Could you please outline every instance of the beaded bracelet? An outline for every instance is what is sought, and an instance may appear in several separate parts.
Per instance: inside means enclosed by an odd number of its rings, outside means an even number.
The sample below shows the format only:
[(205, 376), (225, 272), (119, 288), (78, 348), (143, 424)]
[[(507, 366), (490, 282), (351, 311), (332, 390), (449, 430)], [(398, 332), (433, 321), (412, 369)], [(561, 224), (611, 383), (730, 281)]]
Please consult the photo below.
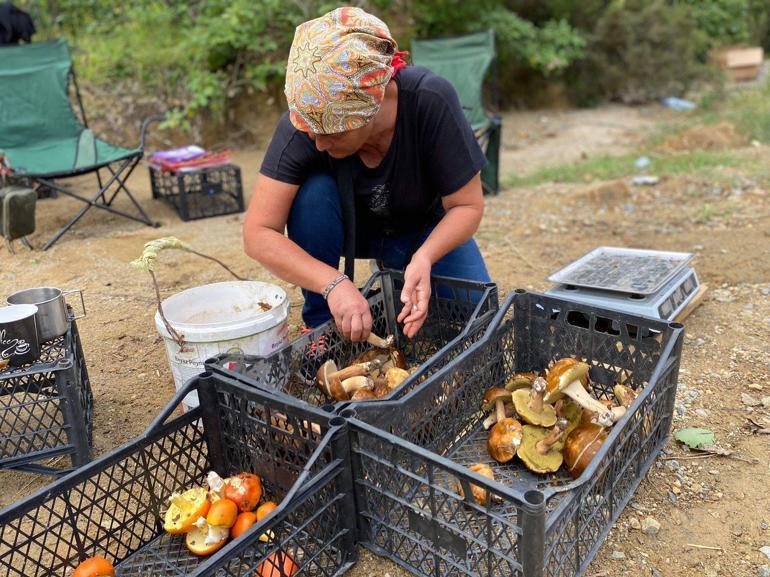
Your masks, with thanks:
[(345, 280), (349, 280), (349, 277), (345, 274), (340, 274), (331, 281), (324, 289), (322, 293), (324, 300), (327, 300), (330, 293), (337, 285)]

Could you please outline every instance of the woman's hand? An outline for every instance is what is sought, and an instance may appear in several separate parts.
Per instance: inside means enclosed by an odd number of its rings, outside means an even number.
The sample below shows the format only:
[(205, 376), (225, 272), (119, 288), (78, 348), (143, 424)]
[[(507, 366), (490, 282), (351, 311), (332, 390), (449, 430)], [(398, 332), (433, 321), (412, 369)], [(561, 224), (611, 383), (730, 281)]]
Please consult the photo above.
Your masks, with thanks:
[(351, 280), (345, 280), (332, 289), (327, 298), (327, 303), (336, 323), (337, 328), (345, 338), (353, 342), (363, 341), (368, 337), (372, 327), (372, 318), (368, 302)]
[(427, 316), (431, 292), (430, 277), (432, 265), (431, 260), (417, 252), (412, 258), (404, 273), (405, 284), (401, 294), (401, 300), (404, 306), (397, 318), (397, 322), (402, 322), (404, 326), (404, 334), (409, 338), (415, 336), (424, 323)]

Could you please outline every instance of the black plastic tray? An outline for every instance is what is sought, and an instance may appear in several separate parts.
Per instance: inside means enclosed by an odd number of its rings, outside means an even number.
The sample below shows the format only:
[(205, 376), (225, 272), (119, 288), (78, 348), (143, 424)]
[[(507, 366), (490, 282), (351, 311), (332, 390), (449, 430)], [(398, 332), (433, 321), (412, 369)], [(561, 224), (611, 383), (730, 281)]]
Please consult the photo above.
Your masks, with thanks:
[[(360, 542), (376, 553), (388, 557), (419, 576), (475, 576), (574, 577), (583, 574), (610, 529), (666, 441), (671, 425), (684, 329), (678, 324), (603, 310), (545, 295), (519, 291), (509, 296), (482, 338), (458, 355), (420, 387), (397, 400), (361, 403), (340, 413), (350, 418), (354, 477), (359, 513)], [(528, 472), (517, 458), (507, 465), (492, 464), (496, 480), (490, 481), (466, 468), (474, 462), (493, 463), (487, 452), (480, 408), (482, 397), (489, 387), (503, 385), (514, 372), (545, 369), (550, 360), (569, 355), (589, 362), (596, 396), (609, 398), (614, 382), (625, 383), (641, 393), (624, 417), (615, 425), (601, 449), (580, 478), (574, 481), (565, 472), (539, 477)], [(485, 487), (495, 496), (488, 505), (477, 505), (470, 496), (469, 483)], [(457, 481), (464, 484), (465, 501), (457, 493)]]
[[(343, 419), (286, 402), (221, 376), (204, 374), (188, 382), (142, 436), (74, 472), (0, 513), (0, 574), (10, 577), (67, 577), (84, 558), (103, 555), (114, 563), (120, 577), (171, 576), (254, 576), (257, 569), (273, 552), (289, 553), (299, 567), (296, 577), (337, 576), (356, 560), (355, 509), (350, 475), (347, 425)], [(210, 557), (197, 557), (188, 552), (181, 536), (170, 536), (163, 532), (160, 512), (170, 494), (204, 483), (209, 469), (225, 476), (246, 470), (261, 475), (265, 494), (280, 504), (274, 512)], [(202, 405), (167, 422), (186, 394), (197, 390)], [(258, 538), (270, 530), (272, 537), (266, 544)]]

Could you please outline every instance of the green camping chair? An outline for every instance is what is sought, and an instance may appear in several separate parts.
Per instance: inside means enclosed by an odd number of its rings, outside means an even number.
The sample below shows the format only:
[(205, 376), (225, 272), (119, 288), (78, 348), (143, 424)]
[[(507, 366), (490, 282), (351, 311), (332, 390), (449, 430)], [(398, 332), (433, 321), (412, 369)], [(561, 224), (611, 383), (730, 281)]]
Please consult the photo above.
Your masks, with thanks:
[(497, 194), (499, 190), (499, 158), (501, 131), (501, 116), (488, 113), (482, 102), (482, 91), (485, 75), (495, 60), (494, 30), (483, 32), (459, 37), (424, 40), (412, 40), (410, 48), (413, 64), (426, 67), (449, 81), (457, 91), (462, 106), (478, 140), (487, 157), (488, 165), (482, 172), (482, 182), (485, 194)]
[[(74, 72), (68, 46), (64, 40), (0, 47), (0, 150), (4, 151), (12, 169), (11, 178), (26, 181), (37, 188), (46, 187), (79, 200), (86, 205), (44, 245), (43, 250), (47, 250), (92, 207), (98, 208), (152, 226), (158, 226), (147, 215), (124, 184), (143, 156), (145, 132), (149, 122), (163, 118), (154, 116), (143, 123), (139, 148), (129, 149), (115, 146), (97, 138), (88, 127)], [(82, 196), (54, 182), (57, 180), (96, 172), (99, 192), (90, 197)], [(122, 189), (139, 213), (134, 215), (115, 208), (111, 204)], [(80, 120), (73, 109), (69, 95), (69, 79), (72, 79), (80, 112)]]

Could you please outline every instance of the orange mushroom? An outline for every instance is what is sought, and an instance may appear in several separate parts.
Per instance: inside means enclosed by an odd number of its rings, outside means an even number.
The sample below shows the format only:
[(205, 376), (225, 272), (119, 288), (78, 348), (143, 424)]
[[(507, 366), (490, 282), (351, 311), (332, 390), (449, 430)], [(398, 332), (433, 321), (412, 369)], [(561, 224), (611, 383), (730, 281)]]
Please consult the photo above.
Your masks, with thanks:
[(101, 557), (91, 557), (80, 563), (76, 568), (71, 577), (115, 577), (115, 571), (113, 565), (107, 560)]

